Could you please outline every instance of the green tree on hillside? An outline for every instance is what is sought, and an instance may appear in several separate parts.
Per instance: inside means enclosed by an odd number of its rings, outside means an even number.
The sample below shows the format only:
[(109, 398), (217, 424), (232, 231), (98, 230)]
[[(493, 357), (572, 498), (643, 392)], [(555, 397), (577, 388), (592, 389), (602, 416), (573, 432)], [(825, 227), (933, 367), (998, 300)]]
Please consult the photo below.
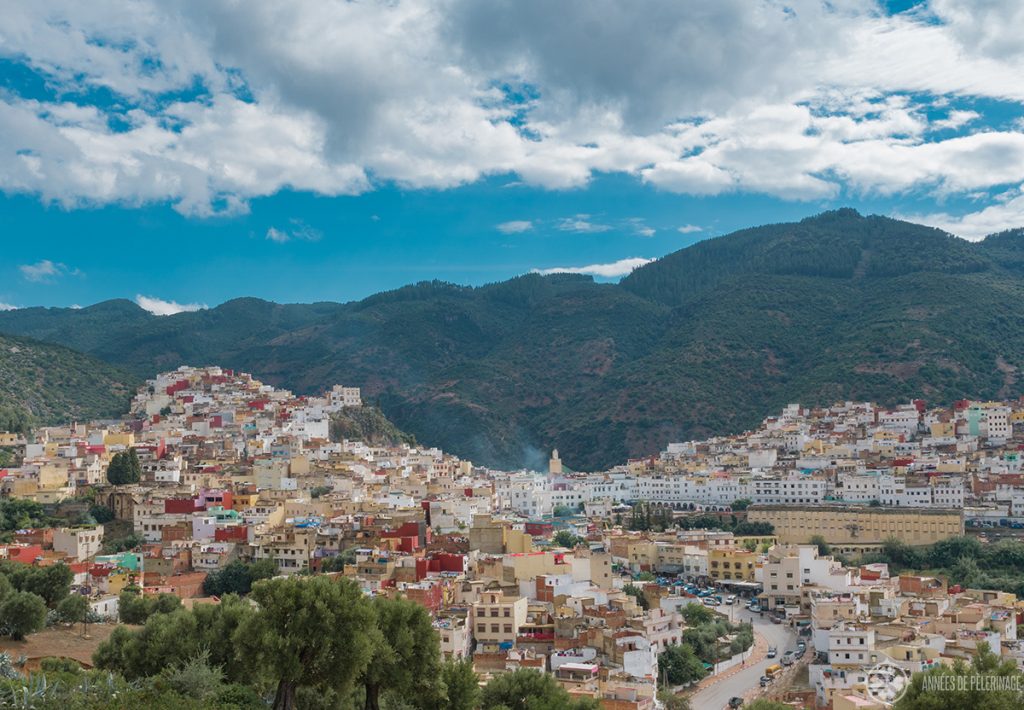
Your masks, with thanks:
[(896, 710), (938, 710), (948, 708), (985, 708), (989, 710), (1016, 710), (1024, 706), (1024, 678), (1012, 660), (1001, 658), (982, 642), (970, 664), (958, 658), (952, 666), (940, 665), (925, 672), (914, 674), (905, 693), (895, 705)]
[(668, 647), (658, 658), (658, 666), (659, 678), (673, 686), (682, 685), (700, 680), (705, 674), (703, 663), (690, 646), (685, 644), (676, 644)]
[(222, 569), (208, 574), (203, 584), (204, 593), (211, 596), (222, 596), (229, 594), (247, 595), (251, 590), (253, 584), (260, 580), (274, 577), (277, 573), (277, 564), (272, 560), (261, 560), (250, 564), (235, 560)]
[(10, 562), (2, 562), (0, 566), (0, 574), (6, 577), (14, 589), (32, 593), (42, 598), (49, 607), (53, 608), (68, 595), (73, 577), (73, 573), (68, 565), (61, 563), (41, 567)]
[(37, 502), (24, 499), (10, 499), (8, 500), (0, 500), (0, 531), (11, 531), (21, 529), (37, 527), (48, 527), (52, 520), (46, 514), (41, 504)]
[(665, 710), (693, 710), (688, 699), (682, 696), (678, 696), (665, 688), (658, 693), (657, 698), (661, 703)]
[(481, 707), (485, 710), (490, 710), (500, 708), (510, 710), (597, 710), (601, 705), (596, 699), (584, 698), (573, 700), (557, 681), (551, 675), (530, 669), (520, 669), (515, 671), (499, 675), (490, 681), (483, 689)]
[(443, 662), (440, 673), (440, 678), (444, 687), (444, 700), (437, 705), (437, 710), (473, 710), (478, 707), (481, 691), (479, 685), (479, 679), (473, 668), (472, 659), (454, 659)]
[(812, 535), (808, 543), (817, 547), (818, 556), (826, 556), (831, 553), (831, 549), (824, 537), (820, 534)]
[(56, 610), (58, 615), (62, 621), (73, 624), (79, 622), (83, 624), (83, 633), (87, 633), (90, 610), (90, 606), (87, 598), (79, 594), (74, 594), (68, 596), (58, 604)]
[(697, 626), (712, 623), (716, 620), (716, 615), (701, 603), (690, 603), (682, 607), (681, 612), (687, 626)]
[(131, 448), (126, 451), (115, 453), (108, 466), (107, 479), (112, 485), (121, 485), (137, 483), (141, 480), (142, 468), (135, 448)]
[(440, 668), (439, 640), (428, 611), (418, 604), (401, 598), (391, 599), (377, 596), (372, 603), (376, 618), (376, 628), (379, 633), (374, 635), (372, 656), (361, 678), (365, 689), (365, 710), (380, 710), (381, 690), (410, 702), (438, 692), (437, 681)]
[(239, 631), (257, 611), (247, 602), (234, 595), (228, 595), (218, 604), (197, 604), (191, 612), (181, 608), (168, 612), (150, 614), (141, 630), (132, 630), (124, 626), (117, 626), (108, 639), (99, 646), (92, 659), (97, 668), (118, 672), (130, 680), (154, 676), (166, 668), (185, 663), (205, 650), (209, 651), (210, 663), (223, 670), (229, 681), (259, 684), (262, 679), (247, 656), (238, 652), (235, 639)]
[(769, 536), (774, 534), (774, 527), (771, 523), (765, 522), (754, 522), (744, 521), (735, 525), (733, 529), (734, 536)]
[(643, 590), (640, 586), (629, 583), (623, 586), (622, 591), (626, 594), (635, 598), (638, 605), (642, 610), (649, 610), (650, 605), (644, 594)]
[(97, 523), (102, 524), (108, 523), (114, 519), (114, 511), (106, 505), (93, 505), (89, 510), (89, 514)]
[(285, 579), (264, 580), (254, 586), (250, 596), (258, 605), (259, 613), (249, 618), (236, 634), (240, 652), (250, 659), (251, 667), (275, 682), (277, 688), (273, 707), (277, 710), (293, 710), (298, 688), (320, 688), (341, 693), (348, 692), (365, 671), (374, 654), (378, 633), (375, 628), (373, 608), (352, 580), (321, 577), (293, 577)]
[(743, 706), (745, 710), (793, 710), (793, 706), (783, 703), (764, 698), (756, 699), (748, 705)]
[(0, 604), (0, 626), (6, 629), (13, 640), (22, 640), (27, 635), (40, 630), (45, 627), (47, 611), (46, 604), (42, 598), (35, 594), (28, 592), (19, 591), (10, 593)]
[(118, 611), (121, 622), (128, 624), (144, 624), (153, 614), (169, 614), (181, 608), (181, 600), (173, 594), (164, 594), (144, 596), (138, 593), (136, 587), (136, 591), (126, 590), (122, 591), (119, 597)]
[(33, 417), (28, 411), (15, 405), (5, 403), (0, 405), (0, 431), (15, 433), (24, 435), (28, 435), (31, 431), (33, 424)]
[(559, 547), (571, 548), (575, 548), (581, 539), (568, 530), (559, 530), (552, 538), (552, 542)]

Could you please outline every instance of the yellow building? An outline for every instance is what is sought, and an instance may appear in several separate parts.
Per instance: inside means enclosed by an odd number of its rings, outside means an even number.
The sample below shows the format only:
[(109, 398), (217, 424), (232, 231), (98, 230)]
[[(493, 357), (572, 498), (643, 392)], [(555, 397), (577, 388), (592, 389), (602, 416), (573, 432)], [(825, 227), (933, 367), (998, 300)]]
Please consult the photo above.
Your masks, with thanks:
[(716, 581), (755, 581), (755, 571), (758, 558), (758, 553), (738, 548), (708, 549), (708, 575)]
[(748, 508), (747, 517), (748, 522), (765, 522), (773, 525), (776, 538), (782, 544), (807, 544), (812, 536), (820, 535), (830, 544), (854, 547), (878, 545), (891, 537), (910, 545), (927, 545), (965, 533), (962, 511), (950, 509), (920, 509), (855, 506), (805, 506), (759, 505)]
[(259, 494), (255, 493), (249, 494), (235, 493), (232, 498), (232, 509), (241, 512), (248, 508), (256, 506), (259, 500)]
[(930, 426), (930, 434), (932, 437), (941, 438), (951, 437), (955, 436), (955, 423), (951, 421), (949, 422), (933, 422)]
[(529, 553), (533, 551), (532, 536), (512, 528), (506, 520), (494, 519), (487, 513), (473, 516), (473, 523), (469, 531), (470, 549), (479, 551), (486, 554), (498, 554)]
[(109, 447), (114, 446), (123, 446), (129, 448), (135, 445), (135, 440), (134, 433), (130, 432), (110, 432), (105, 434), (103, 441), (104, 445)]
[(46, 463), (39, 466), (37, 480), (40, 488), (50, 490), (67, 487), (69, 480), (69, 471), (66, 465), (59, 463)]
[(532, 536), (522, 531), (508, 528), (505, 532), (505, 552), (509, 554), (523, 554), (533, 552)]
[(503, 577), (505, 582), (516, 583), (534, 579), (541, 575), (572, 574), (572, 565), (566, 562), (567, 556), (549, 552), (535, 552), (524, 554), (506, 554), (503, 559), (504, 572)]
[(39, 489), (38, 482), (33, 478), (8, 476), (0, 479), (0, 497), (9, 498), (33, 498)]

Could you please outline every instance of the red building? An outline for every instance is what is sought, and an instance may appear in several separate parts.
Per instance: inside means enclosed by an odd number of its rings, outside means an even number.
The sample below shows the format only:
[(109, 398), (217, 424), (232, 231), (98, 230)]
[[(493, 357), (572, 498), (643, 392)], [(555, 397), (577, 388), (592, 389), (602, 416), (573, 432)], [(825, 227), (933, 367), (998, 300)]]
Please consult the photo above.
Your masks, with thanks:
[(425, 522), (410, 521), (405, 523), (395, 530), (380, 532), (379, 538), (389, 540), (398, 539), (397, 549), (403, 552), (410, 553), (423, 548), (431, 542), (431, 530), (427, 527)]
[(35, 544), (30, 545), (10, 545), (6, 547), (6, 559), (10, 561), (31, 565), (35, 563), (36, 559), (43, 556), (43, 549), (41, 545)]
[(439, 582), (426, 582), (413, 586), (407, 587), (402, 591), (408, 599), (424, 607), (434, 613), (440, 610), (443, 603), (443, 585)]
[(165, 514), (190, 514), (198, 510), (203, 510), (204, 508), (200, 506), (198, 500), (194, 498), (167, 498), (164, 502), (164, 510)]
[(233, 525), (231, 526), (219, 527), (214, 530), (214, 540), (218, 542), (230, 542), (243, 543), (248, 540), (248, 527), (243, 525)]

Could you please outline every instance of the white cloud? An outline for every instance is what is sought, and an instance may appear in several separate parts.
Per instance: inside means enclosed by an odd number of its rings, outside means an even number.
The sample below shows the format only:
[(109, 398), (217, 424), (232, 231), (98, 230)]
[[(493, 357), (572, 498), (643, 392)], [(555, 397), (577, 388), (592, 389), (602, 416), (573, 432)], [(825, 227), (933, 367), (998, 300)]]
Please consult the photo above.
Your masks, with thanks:
[(952, 29), (953, 35), (966, 47), (997, 57), (1019, 55), (1024, 52), (1020, 39), (1020, 30), (1024, 25), (1024, 6), (1017, 0), (976, 0), (968, 5), (956, 0), (930, 0), (928, 7)]
[(312, 242), (319, 241), (324, 236), (321, 231), (311, 227), (298, 219), (291, 219), (289, 227), (279, 229), (273, 226), (269, 227), (265, 235), (265, 239), (277, 243), (286, 243), (292, 241), (308, 241)]
[[(743, 190), (794, 199), (824, 199), (848, 191), (887, 194), (915, 189), (940, 195), (1018, 183), (1023, 179), (1018, 144), (1024, 128), (990, 131), (979, 114), (956, 104), (964, 96), (1024, 104), (1024, 6), (1015, 0), (931, 1), (926, 8), (887, 17), (874, 0), (676, 1), (565, 0), (556, 11), (544, 0), (492, 4), (461, 0), (250, 4), (221, 0), (198, 3), (98, 1), (11, 4), (0, 27), (0, 56), (25, 64), (65, 99), (0, 94), (0, 192), (33, 194), (64, 207), (171, 202), (182, 214), (200, 216), (245, 212), (250, 200), (286, 189), (326, 195), (358, 194), (390, 181), (406, 188), (451, 188), (489, 176), (513, 174), (518, 182), (555, 189), (585, 186), (594, 173), (626, 173), (664, 190), (698, 196)], [(272, 240), (297, 238), (291, 228), (274, 225), (266, 235)], [(89, 89), (102, 89), (115, 100), (88, 104)], [(945, 118), (928, 119), (944, 103)]]
[(945, 119), (934, 120), (929, 127), (933, 130), (943, 130), (945, 129), (954, 130), (958, 129), (967, 124), (981, 118), (980, 114), (974, 111), (966, 110), (952, 110)]
[(274, 227), (270, 227), (267, 231), (265, 239), (279, 243), (284, 243), (290, 240), (290, 236), (285, 232), (279, 230)]
[(19, 268), (24, 279), (31, 282), (44, 283), (49, 283), (65, 275), (80, 275), (80, 270), (70, 268), (65, 264), (45, 259), (36, 263), (20, 265)]
[(560, 231), (565, 231), (581, 233), (597, 233), (609, 231), (613, 228), (610, 225), (591, 222), (589, 214), (578, 214), (570, 218), (563, 218), (558, 222), (557, 227)]
[(174, 301), (168, 301), (157, 298), (138, 294), (135, 298), (136, 304), (145, 310), (155, 315), (162, 316), (172, 315), (184, 312), (192, 312), (208, 308), (205, 304), (191, 303), (193, 304), (181, 304)]
[(643, 218), (634, 217), (626, 220), (628, 225), (636, 235), (643, 237), (653, 237), (656, 233), (656, 229), (653, 228), (646, 224)]
[(533, 229), (534, 227), (532, 221), (526, 220), (514, 220), (501, 223), (496, 226), (497, 230), (505, 234), (512, 234), (525, 232)]
[(941, 212), (929, 214), (916, 214), (904, 215), (903, 219), (935, 227), (972, 241), (978, 241), (991, 234), (1011, 229), (1024, 228), (1024, 186), (1006, 192), (998, 196), (995, 203), (977, 211), (957, 216)]
[(617, 278), (627, 275), (634, 270), (655, 260), (645, 258), (633, 257), (606, 264), (595, 264), (579, 267), (556, 267), (544, 269), (534, 269), (533, 272), (545, 275), (560, 273), (584, 274), (606, 278)]
[(703, 231), (703, 228), (697, 225), (689, 224), (678, 227), (677, 230), (678, 232), (684, 234), (689, 234)]
[(7, 311), (16, 310), (19, 308), (16, 306), (8, 303), (0, 302), (0, 311)]

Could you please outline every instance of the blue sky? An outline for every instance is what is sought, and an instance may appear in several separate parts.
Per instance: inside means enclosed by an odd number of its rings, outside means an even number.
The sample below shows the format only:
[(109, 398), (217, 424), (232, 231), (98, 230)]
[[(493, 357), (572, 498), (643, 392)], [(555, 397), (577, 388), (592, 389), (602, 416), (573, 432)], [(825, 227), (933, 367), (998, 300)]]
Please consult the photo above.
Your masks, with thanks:
[(991, 0), (965, 14), (952, 0), (906, 3), (724, 0), (720, 3), (575, 1), (560, 9), (572, 22), (554, 23), (544, 1), (265, 5), (104, 2), (10, 9), (0, 35), (0, 307), (88, 305), (109, 298), (131, 298), (162, 312), (250, 295), (281, 301), (348, 300), (428, 278), (477, 285), (536, 270), (579, 269), (606, 279), (703, 238), (758, 224), (792, 220), (839, 206), (920, 220), (970, 239), (1024, 223), (1024, 53), (1018, 40), (1024, 21), (1020, 3)]

